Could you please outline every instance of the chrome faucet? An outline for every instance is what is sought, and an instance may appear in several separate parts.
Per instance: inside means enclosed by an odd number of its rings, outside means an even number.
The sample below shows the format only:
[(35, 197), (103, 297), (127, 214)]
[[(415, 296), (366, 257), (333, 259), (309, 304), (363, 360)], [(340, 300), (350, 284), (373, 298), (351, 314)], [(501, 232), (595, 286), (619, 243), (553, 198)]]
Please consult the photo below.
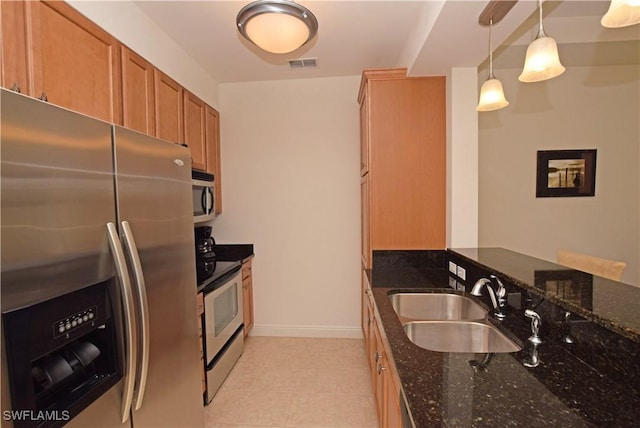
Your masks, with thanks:
[(475, 296), (482, 296), (481, 291), (484, 285), (486, 287), (494, 308), (494, 316), (501, 320), (506, 318), (505, 310), (507, 305), (507, 294), (506, 289), (500, 280), (494, 275), (490, 275), (491, 279), (481, 278), (475, 283), (472, 289), (471, 294)]

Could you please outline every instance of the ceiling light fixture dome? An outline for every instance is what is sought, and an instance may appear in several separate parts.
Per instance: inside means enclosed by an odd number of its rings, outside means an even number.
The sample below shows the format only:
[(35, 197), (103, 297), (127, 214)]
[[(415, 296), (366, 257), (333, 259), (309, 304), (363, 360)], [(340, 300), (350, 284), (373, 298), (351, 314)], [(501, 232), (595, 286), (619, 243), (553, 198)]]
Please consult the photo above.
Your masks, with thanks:
[(286, 0), (258, 0), (247, 5), (239, 11), (236, 20), (238, 30), (242, 36), (265, 51), (278, 54), (282, 54), (292, 52), (305, 44), (316, 36), (318, 28), (318, 22), (315, 16), (306, 8), (292, 1)]
[(550, 79), (559, 76), (565, 71), (565, 67), (560, 63), (557, 44), (553, 38), (546, 35), (543, 29), (542, 20), (542, 0), (539, 0), (539, 30), (535, 40), (528, 46), (523, 70), (518, 79), (522, 82), (537, 82)]
[(611, 28), (619, 28), (634, 25), (640, 23), (640, 0), (611, 0), (610, 6), (606, 14), (601, 18), (601, 23), (604, 27)]

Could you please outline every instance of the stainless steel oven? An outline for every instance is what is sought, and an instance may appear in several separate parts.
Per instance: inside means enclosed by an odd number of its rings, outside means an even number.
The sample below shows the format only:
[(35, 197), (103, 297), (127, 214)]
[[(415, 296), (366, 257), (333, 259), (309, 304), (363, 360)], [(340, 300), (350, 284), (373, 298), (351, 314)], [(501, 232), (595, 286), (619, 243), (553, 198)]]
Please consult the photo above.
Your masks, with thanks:
[(239, 262), (235, 267), (223, 276), (205, 286), (203, 290), (204, 298), (204, 329), (203, 333), (205, 344), (205, 364), (207, 388), (205, 403), (209, 403), (231, 370), (242, 353), (244, 344), (243, 323), (242, 278)]

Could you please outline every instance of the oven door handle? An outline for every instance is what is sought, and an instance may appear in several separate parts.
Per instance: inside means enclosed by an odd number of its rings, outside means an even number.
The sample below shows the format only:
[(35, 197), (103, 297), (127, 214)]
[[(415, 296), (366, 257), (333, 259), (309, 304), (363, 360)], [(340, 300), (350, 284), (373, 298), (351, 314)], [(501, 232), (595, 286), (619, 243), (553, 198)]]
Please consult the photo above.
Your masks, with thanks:
[(136, 387), (133, 399), (136, 411), (141, 408), (146, 387), (149, 363), (149, 316), (148, 303), (145, 282), (139, 255), (130, 225), (127, 221), (122, 221), (121, 225), (124, 237), (125, 248), (128, 253), (129, 259), (133, 267), (134, 274), (136, 295), (138, 303), (140, 326), (140, 338), (141, 350), (140, 359), (141, 363), (138, 369), (136, 379)]
[(131, 408), (135, 381), (135, 376), (137, 356), (137, 349), (135, 329), (135, 316), (132, 291), (130, 283), (128, 269), (116, 227), (113, 222), (108, 222), (106, 226), (109, 243), (121, 289), (121, 295), (124, 312), (125, 350), (125, 358), (124, 387), (122, 398), (121, 416), (122, 423), (126, 423), (129, 417)]

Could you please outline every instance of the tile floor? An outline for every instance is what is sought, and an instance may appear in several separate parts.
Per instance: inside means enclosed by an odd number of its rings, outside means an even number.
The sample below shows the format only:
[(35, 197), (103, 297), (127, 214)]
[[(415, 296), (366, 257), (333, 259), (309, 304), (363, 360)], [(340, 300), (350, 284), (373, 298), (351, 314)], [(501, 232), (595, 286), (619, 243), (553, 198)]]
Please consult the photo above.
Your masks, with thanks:
[(206, 428), (223, 427), (271, 427), (378, 428), (368, 363), (365, 356), (363, 340), (352, 339), (296, 338), (270, 337), (249, 337), (245, 343), (244, 353), (212, 401), (205, 409), (205, 424)]

